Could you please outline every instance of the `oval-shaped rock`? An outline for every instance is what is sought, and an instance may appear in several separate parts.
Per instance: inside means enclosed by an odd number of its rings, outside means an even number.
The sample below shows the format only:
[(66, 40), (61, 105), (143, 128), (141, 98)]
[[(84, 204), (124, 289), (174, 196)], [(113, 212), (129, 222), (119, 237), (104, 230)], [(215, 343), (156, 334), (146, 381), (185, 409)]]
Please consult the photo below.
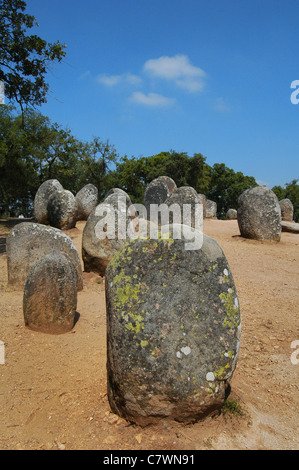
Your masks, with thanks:
[(217, 203), (208, 199), (206, 201), (206, 218), (216, 218), (217, 216)]
[(48, 212), (47, 207), (50, 197), (57, 191), (63, 190), (63, 187), (57, 179), (50, 179), (41, 184), (35, 196), (34, 203), (34, 216), (37, 223), (42, 224), (49, 224), (48, 217)]
[(52, 253), (41, 258), (32, 268), (28, 276), (25, 284), (23, 302), (23, 310), (25, 325), (31, 329), (45, 333), (54, 334), (60, 334), (68, 332), (73, 328), (76, 316), (77, 298), (77, 279), (75, 267), (72, 262), (61, 253)]
[(229, 220), (237, 219), (237, 210), (232, 208), (228, 210), (226, 214), (226, 219)]
[(294, 207), (290, 199), (286, 198), (280, 201), (279, 202), (279, 203), (281, 211), (281, 217), (283, 221), (293, 222), (294, 211)]
[(60, 252), (66, 255), (74, 264), (77, 274), (77, 286), (78, 290), (82, 290), (83, 286), (82, 267), (78, 252), (70, 237), (60, 230), (55, 228), (30, 222), (22, 222), (14, 227), (11, 231), (7, 239), (6, 246), (8, 274), (8, 286), (15, 289), (23, 289), (28, 275), (34, 264), (46, 255), (55, 252)]
[(98, 202), (98, 191), (97, 187), (92, 184), (88, 184), (81, 188), (78, 192), (75, 197), (77, 202), (77, 220), (87, 220), (89, 216), (93, 209), (97, 206)]
[(51, 226), (58, 228), (62, 230), (66, 230), (74, 228), (76, 224), (77, 218), (77, 202), (75, 197), (70, 191), (66, 190), (63, 190), (54, 192), (49, 200), (47, 208), (48, 210), (48, 219)]
[(83, 231), (82, 242), (82, 256), (84, 264), (84, 270), (87, 272), (96, 272), (103, 276), (110, 261), (114, 255), (124, 244), (127, 238), (127, 231), (128, 225), (131, 221), (131, 217), (129, 213), (126, 196), (116, 193), (111, 193), (106, 199), (95, 208), (89, 216)]
[(165, 182), (167, 184), (168, 188), (170, 194), (176, 190), (177, 188), (177, 186), (174, 180), (168, 176), (166, 176), (162, 175), (164, 176), (159, 176), (157, 179), (158, 181), (161, 180)]
[(107, 344), (108, 358), (107, 365), (109, 402), (113, 412), (132, 422), (143, 426), (165, 417), (188, 423), (202, 418), (223, 405), (229, 382), (235, 369), (239, 349), (241, 325), (238, 299), (236, 289), (228, 263), (220, 247), (215, 240), (205, 236), (201, 250), (186, 250), (186, 241), (172, 238), (173, 226), (167, 239), (128, 241), (113, 258), (106, 271)]
[[(205, 202), (206, 198), (204, 195), (198, 194), (194, 188), (188, 186), (184, 186), (176, 189), (166, 200), (165, 203), (168, 207), (175, 207), (174, 211), (169, 213), (169, 223), (183, 223), (197, 228), (202, 226), (202, 220), (204, 212)], [(201, 206), (201, 212), (198, 211)], [(190, 210), (190, 218), (188, 216)]]
[(272, 190), (266, 187), (255, 187), (244, 191), (240, 196), (238, 200), (237, 218), (241, 235), (245, 238), (269, 241), (280, 241), (281, 233), (281, 215), (279, 203), (277, 197)]
[(169, 188), (167, 181), (163, 178), (159, 177), (151, 181), (146, 188), (144, 195), (143, 203), (147, 212), (147, 218), (150, 219), (150, 210), (152, 204), (157, 204), (159, 205), (165, 202), (172, 192)]
[(125, 197), (127, 206), (129, 207), (132, 203), (130, 198), (128, 194), (123, 190), (120, 188), (111, 188), (107, 193), (105, 196), (105, 201), (109, 196), (114, 195), (122, 197)]

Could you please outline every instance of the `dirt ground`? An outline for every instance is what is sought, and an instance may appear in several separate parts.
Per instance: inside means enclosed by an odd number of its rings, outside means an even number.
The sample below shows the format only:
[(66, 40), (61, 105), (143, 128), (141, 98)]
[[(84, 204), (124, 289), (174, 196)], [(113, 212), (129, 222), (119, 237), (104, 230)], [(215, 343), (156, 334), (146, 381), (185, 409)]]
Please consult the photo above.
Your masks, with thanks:
[[(292, 342), (299, 339), (299, 235), (283, 232), (280, 243), (268, 243), (242, 239), (239, 235), (237, 221), (204, 220), (204, 232), (217, 240), (227, 257), (233, 274), (241, 307), (242, 323), (241, 347), (238, 364), (232, 379), (229, 401), (240, 405), (242, 413), (229, 413), (208, 417), (203, 421), (190, 425), (164, 420), (157, 424), (143, 428), (130, 424), (110, 412), (106, 391), (106, 339), (104, 279), (92, 273), (84, 273), (84, 288), (78, 295), (79, 320), (70, 333), (55, 336), (32, 331), (24, 327), (22, 306), (23, 292), (10, 290), (7, 286), (7, 272), (5, 241), (9, 228), (4, 224), (0, 224), (0, 340), (5, 344), (5, 364), (0, 364), (0, 449), (77, 449), (136, 450), (269, 449), (299, 449), (298, 419), (299, 415), (299, 366), (295, 349), (291, 349)], [(81, 239), (84, 222), (78, 222), (76, 228), (67, 232), (81, 254)]]

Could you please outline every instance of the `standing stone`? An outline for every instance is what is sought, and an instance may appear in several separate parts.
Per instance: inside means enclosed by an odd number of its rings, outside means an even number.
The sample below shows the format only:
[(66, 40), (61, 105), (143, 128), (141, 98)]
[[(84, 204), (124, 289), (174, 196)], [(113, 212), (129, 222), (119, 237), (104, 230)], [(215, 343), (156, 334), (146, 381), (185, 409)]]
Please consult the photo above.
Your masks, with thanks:
[(217, 203), (208, 199), (207, 198), (206, 205), (206, 218), (216, 218), (217, 216)]
[(34, 330), (52, 334), (59, 334), (68, 332), (74, 327), (77, 302), (77, 289), (76, 285), (77, 281), (76, 271), (72, 262), (61, 253), (52, 253), (41, 258), (32, 268), (28, 276), (25, 284), (23, 302), (23, 309), (25, 324), (29, 328)]
[(105, 200), (110, 196), (114, 194), (115, 195), (122, 197), (125, 197), (127, 206), (129, 207), (132, 203), (130, 198), (128, 194), (123, 190), (119, 188), (111, 188), (107, 193), (105, 197)]
[(167, 239), (128, 241), (113, 258), (106, 271), (107, 349), (108, 398), (112, 411), (124, 418), (143, 426), (165, 417), (188, 423), (196, 421), (222, 406), (237, 362), (240, 338), (240, 314), (237, 293), (229, 266), (222, 250), (215, 240), (204, 235), (202, 248), (197, 250), (186, 250), (185, 241), (193, 229), (186, 227), (187, 235), (180, 240), (171, 238), (175, 226), (171, 226)]
[(147, 187), (145, 191), (143, 203), (146, 209), (147, 213), (147, 218), (150, 219), (150, 208), (151, 204), (155, 204), (159, 205), (165, 202), (166, 200), (172, 193), (169, 188), (169, 184), (166, 180), (166, 178), (159, 177), (151, 181)]
[(14, 227), (11, 231), (7, 239), (6, 246), (8, 274), (8, 286), (14, 289), (23, 289), (28, 275), (34, 264), (44, 256), (54, 252), (58, 252), (62, 253), (70, 259), (75, 267), (77, 275), (77, 289), (82, 291), (83, 287), (82, 268), (78, 252), (70, 237), (60, 230), (55, 228), (39, 224), (28, 222), (22, 222)]
[(59, 181), (55, 179), (50, 179), (41, 184), (35, 196), (34, 203), (34, 216), (37, 223), (42, 224), (49, 224), (48, 217), (48, 212), (47, 208), (48, 202), (51, 196), (57, 191), (63, 190), (63, 188)]
[(63, 190), (54, 192), (49, 200), (47, 208), (48, 210), (48, 219), (51, 226), (58, 228), (62, 230), (66, 230), (74, 228), (76, 224), (77, 218), (77, 202), (75, 197), (70, 191), (66, 190)]
[(251, 239), (271, 241), (280, 241), (281, 233), (281, 216), (279, 203), (277, 198), (273, 191), (266, 187), (255, 187), (244, 191), (240, 196), (238, 200), (238, 206), (237, 215), (240, 232), (242, 237)]
[(293, 220), (294, 212), (294, 208), (292, 202), (287, 197), (279, 202), (281, 213), (281, 217), (283, 221), (292, 222)]
[(92, 184), (88, 184), (81, 188), (79, 192), (75, 195), (77, 203), (77, 220), (86, 220), (92, 211), (98, 204), (98, 191), (97, 187)]
[(205, 195), (203, 194), (198, 194), (199, 200), (200, 198), (201, 203), (203, 206), (203, 216), (205, 219), (206, 215), (207, 199)]
[(82, 242), (82, 256), (84, 264), (84, 270), (87, 272), (96, 272), (103, 276), (110, 261), (116, 252), (122, 248), (127, 238), (127, 233), (128, 225), (132, 219), (128, 210), (127, 201), (125, 196), (121, 196), (117, 193), (112, 193), (101, 203), (95, 208), (89, 216), (83, 231)]
[(163, 181), (167, 184), (168, 188), (170, 194), (174, 192), (177, 188), (177, 186), (174, 180), (171, 178), (167, 176), (160, 176), (156, 179), (162, 181)]
[[(196, 210), (203, 207), (204, 200), (202, 196), (198, 194), (194, 188), (187, 186), (178, 188), (166, 199), (165, 204), (170, 208), (171, 206), (176, 207), (179, 209), (169, 213), (169, 224), (174, 222), (187, 224), (187, 220), (183, 218), (185, 213), (184, 210), (184, 206), (186, 208), (190, 207), (191, 213), (191, 217), (188, 226), (195, 227), (196, 222), (201, 225), (202, 221), (203, 209), (201, 212), (201, 221), (198, 218), (200, 214)], [(179, 214), (181, 214), (181, 220), (179, 220)]]
[(226, 219), (229, 220), (237, 219), (237, 210), (233, 209), (229, 209), (226, 214)]

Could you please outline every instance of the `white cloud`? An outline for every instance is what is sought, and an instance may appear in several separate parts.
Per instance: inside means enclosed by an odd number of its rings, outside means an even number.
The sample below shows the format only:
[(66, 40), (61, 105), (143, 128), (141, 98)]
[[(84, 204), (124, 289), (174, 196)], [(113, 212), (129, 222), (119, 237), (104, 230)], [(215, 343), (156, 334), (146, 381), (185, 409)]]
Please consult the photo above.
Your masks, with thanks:
[(229, 106), (222, 97), (220, 97), (215, 100), (214, 109), (217, 111), (225, 113), (230, 111), (230, 107)]
[(82, 81), (86, 79), (91, 76), (91, 74), (90, 70), (88, 70), (84, 72), (78, 77), (79, 82), (80, 81)]
[(112, 87), (123, 83), (133, 85), (140, 85), (142, 81), (142, 79), (136, 75), (129, 73), (122, 73), (124, 74), (115, 75), (99, 74), (97, 77), (97, 81), (102, 84), (109, 87)]
[(172, 57), (162, 56), (157, 59), (149, 59), (144, 65), (144, 71), (154, 77), (174, 81), (176, 85), (190, 92), (197, 92), (203, 90), (205, 83), (206, 74), (202, 69), (191, 64), (187, 55), (177, 55)]
[(162, 95), (155, 93), (150, 93), (146, 94), (142, 92), (134, 92), (130, 98), (130, 101), (134, 103), (152, 107), (166, 107), (171, 106), (175, 104), (175, 99), (171, 98), (168, 98)]

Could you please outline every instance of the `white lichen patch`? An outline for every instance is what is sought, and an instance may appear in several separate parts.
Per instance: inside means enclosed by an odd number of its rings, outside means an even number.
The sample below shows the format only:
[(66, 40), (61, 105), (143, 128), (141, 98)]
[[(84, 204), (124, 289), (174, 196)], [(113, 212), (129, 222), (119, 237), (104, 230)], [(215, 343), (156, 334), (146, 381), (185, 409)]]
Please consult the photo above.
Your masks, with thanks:
[(213, 382), (215, 379), (214, 373), (212, 372), (208, 372), (206, 375), (206, 380), (209, 382)]
[(191, 348), (188, 346), (183, 347), (181, 348), (181, 352), (185, 354), (183, 355), (187, 355), (186, 356), (190, 354), (191, 352)]

